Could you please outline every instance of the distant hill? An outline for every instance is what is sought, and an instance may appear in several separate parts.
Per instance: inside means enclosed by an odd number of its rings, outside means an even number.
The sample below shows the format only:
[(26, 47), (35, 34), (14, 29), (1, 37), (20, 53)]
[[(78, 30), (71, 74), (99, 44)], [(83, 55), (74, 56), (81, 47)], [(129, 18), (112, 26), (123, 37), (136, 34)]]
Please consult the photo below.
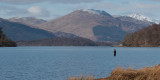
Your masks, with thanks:
[(160, 24), (154, 24), (150, 26), (146, 28), (145, 28), (133, 33), (134, 34), (130, 34), (126, 35), (124, 39), (122, 44), (124, 45), (122, 46), (137, 47), (159, 47), (160, 45)]
[(55, 36), (54, 34), (44, 30), (40, 29), (33, 28), (27, 25), (21, 24), (22, 23), (13, 22), (0, 18), (0, 27), (1, 27), (3, 31), (9, 39), (16, 41), (25, 40), (34, 40), (38, 39), (51, 38), (55, 37)]
[[(28, 25), (30, 27), (34, 28), (38, 28), (37, 25), (47, 22), (46, 20), (36, 18), (32, 17), (14, 17), (7, 20), (9, 20), (9, 21), (23, 24)], [(58, 37), (66, 37), (70, 38), (75, 37), (79, 37), (75, 35), (70, 33), (67, 33), (59, 31), (60, 32), (55, 32), (54, 35)]]
[(28, 25), (32, 27), (37, 27), (35, 26), (46, 22), (48, 21), (45, 20), (32, 17), (20, 17), (22, 18), (16, 17), (12, 17), (14, 18), (10, 18), (9, 21), (16, 22)]
[(17, 46), (15, 42), (11, 40), (8, 39), (2, 31), (0, 27), (0, 47), (16, 47)]
[(53, 33), (60, 32), (70, 33), (80, 37), (86, 38), (90, 39), (94, 41), (108, 41), (115, 42), (120, 41), (123, 39), (124, 35), (128, 33), (137, 31), (138, 30), (146, 27), (154, 23), (149, 22), (146, 22), (142, 21), (129, 17), (122, 17), (124, 16), (118, 17), (114, 17), (108, 13), (104, 11), (89, 9), (85, 10), (83, 9), (79, 9), (81, 10), (77, 10), (69, 14), (64, 16), (57, 19), (52, 20), (38, 25), (38, 28), (46, 30)]
[(61, 38), (57, 38), (43, 39), (39, 40), (27, 41), (21, 41), (17, 42), (18, 46), (110, 46), (113, 44), (111, 43), (99, 42), (95, 42), (91, 40), (83, 38), (77, 37), (71, 38), (59, 37)]

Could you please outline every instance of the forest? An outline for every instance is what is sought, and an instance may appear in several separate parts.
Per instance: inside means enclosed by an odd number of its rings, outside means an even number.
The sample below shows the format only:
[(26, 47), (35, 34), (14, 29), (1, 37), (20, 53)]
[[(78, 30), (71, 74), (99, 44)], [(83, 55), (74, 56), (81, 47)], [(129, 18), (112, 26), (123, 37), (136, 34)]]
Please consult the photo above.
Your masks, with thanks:
[(154, 24), (150, 26), (146, 28), (145, 28), (133, 33), (127, 34), (122, 42), (123, 46), (130, 47), (159, 47), (160, 45), (160, 24)]
[(15, 42), (11, 40), (6, 37), (2, 30), (2, 28), (0, 28), (0, 47), (16, 47), (17, 46)]

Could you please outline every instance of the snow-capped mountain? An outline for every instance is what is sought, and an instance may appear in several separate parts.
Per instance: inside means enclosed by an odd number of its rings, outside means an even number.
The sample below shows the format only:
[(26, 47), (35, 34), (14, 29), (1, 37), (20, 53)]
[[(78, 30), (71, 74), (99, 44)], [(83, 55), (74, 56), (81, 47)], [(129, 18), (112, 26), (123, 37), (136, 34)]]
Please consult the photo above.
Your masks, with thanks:
[(134, 18), (138, 20), (145, 21), (153, 22), (159, 24), (160, 23), (160, 19), (153, 19), (148, 17), (141, 14), (131, 14), (127, 16)]
[(160, 24), (160, 19), (155, 19), (152, 21), (156, 23), (156, 24)]
[(146, 21), (153, 22), (151, 18), (145, 16), (140, 14), (130, 14), (132, 15), (128, 15), (128, 16), (139, 20)]

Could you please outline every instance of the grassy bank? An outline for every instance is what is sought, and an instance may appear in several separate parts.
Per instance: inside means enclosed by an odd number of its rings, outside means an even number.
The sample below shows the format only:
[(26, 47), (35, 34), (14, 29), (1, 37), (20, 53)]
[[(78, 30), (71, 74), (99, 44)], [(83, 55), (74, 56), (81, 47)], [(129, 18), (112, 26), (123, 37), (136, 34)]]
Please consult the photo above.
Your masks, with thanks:
[(120, 67), (121, 68), (117, 68), (111, 72), (110, 76), (105, 78), (97, 79), (91, 76), (87, 76), (86, 79), (84, 76), (78, 77), (67, 78), (69, 79), (67, 80), (159, 80), (160, 78), (160, 64), (152, 67), (146, 67), (136, 70), (132, 68), (125, 69)]

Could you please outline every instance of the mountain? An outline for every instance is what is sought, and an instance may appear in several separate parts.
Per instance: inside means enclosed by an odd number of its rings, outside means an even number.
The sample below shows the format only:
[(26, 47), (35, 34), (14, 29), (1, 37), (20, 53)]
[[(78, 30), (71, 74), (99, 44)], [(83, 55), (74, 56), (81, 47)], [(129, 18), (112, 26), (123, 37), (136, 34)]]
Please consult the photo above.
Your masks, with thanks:
[(131, 14), (127, 16), (140, 20), (145, 21), (153, 22), (151, 18), (145, 16), (140, 14)]
[(3, 31), (9, 39), (16, 41), (25, 40), (34, 40), (38, 39), (51, 38), (55, 37), (55, 36), (54, 34), (41, 29), (38, 29), (30, 27), (30, 26), (15, 22), (12, 22), (5, 19), (0, 18), (0, 27), (1, 27)]
[(0, 27), (0, 47), (16, 47), (17, 46), (15, 42), (11, 40), (8, 39), (2, 31)]
[(120, 20), (121, 21), (122, 21), (121, 25), (123, 30), (128, 33), (131, 33), (137, 31), (141, 29), (149, 26), (150, 25), (155, 24), (152, 22), (144, 21), (135, 19), (131, 17), (125, 16), (118, 16), (120, 17), (115, 17), (115, 18)]
[(21, 41), (17, 42), (18, 46), (110, 46), (113, 44), (111, 43), (99, 42), (95, 42), (91, 40), (79, 37), (70, 38), (60, 37), (59, 38), (55, 38), (45, 39), (38, 40), (26, 41)]
[[(18, 17), (15, 17), (8, 19), (9, 21), (23, 24), (28, 25), (30, 27), (34, 28), (38, 28), (37, 25), (47, 22), (46, 20), (34, 18), (35, 17), (24, 17), (20, 18)], [(70, 38), (75, 37), (79, 37), (75, 35), (70, 33), (61, 32), (57, 32), (53, 34), (58, 37), (66, 37)]]
[(46, 20), (34, 18), (35, 17), (21, 17), (23, 18), (16, 17), (12, 17), (14, 18), (10, 18), (9, 21), (16, 22), (17, 22), (28, 25), (33, 27), (37, 27), (35, 26), (46, 22), (48, 22)]
[(43, 29), (53, 33), (60, 32), (70, 33), (81, 37), (90, 39), (96, 41), (112, 41), (110, 42), (118, 41), (122, 40), (125, 34), (131, 32), (133, 32), (152, 24), (153, 23), (147, 22), (146, 21), (144, 25), (144, 21), (137, 20), (135, 19), (131, 21), (125, 20), (120, 17), (114, 17), (108, 13), (104, 11), (89, 9), (85, 10), (83, 9), (79, 9), (81, 10), (77, 10), (69, 14), (64, 16), (57, 19), (52, 20), (41, 24), (37, 26), (41, 29)]
[(160, 23), (160, 19), (153, 19), (148, 17), (141, 14), (131, 14), (127, 16), (134, 18), (138, 20), (150, 22), (155, 22), (153, 23), (159, 24)]
[(120, 19), (120, 20), (125, 22), (126, 21), (130, 23), (133, 23), (141, 25), (141, 24), (145, 25), (152, 24), (154, 23), (147, 21), (147, 22), (142, 20), (138, 20), (134, 18), (127, 16), (119, 16), (114, 18)]
[(133, 33), (134, 34), (130, 34), (126, 35), (124, 39), (122, 44), (124, 45), (122, 46), (135, 47), (156, 47), (160, 46), (160, 24), (154, 24), (150, 26), (146, 28), (145, 28)]
[(155, 19), (152, 21), (156, 23), (156, 24), (160, 24), (160, 19)]

